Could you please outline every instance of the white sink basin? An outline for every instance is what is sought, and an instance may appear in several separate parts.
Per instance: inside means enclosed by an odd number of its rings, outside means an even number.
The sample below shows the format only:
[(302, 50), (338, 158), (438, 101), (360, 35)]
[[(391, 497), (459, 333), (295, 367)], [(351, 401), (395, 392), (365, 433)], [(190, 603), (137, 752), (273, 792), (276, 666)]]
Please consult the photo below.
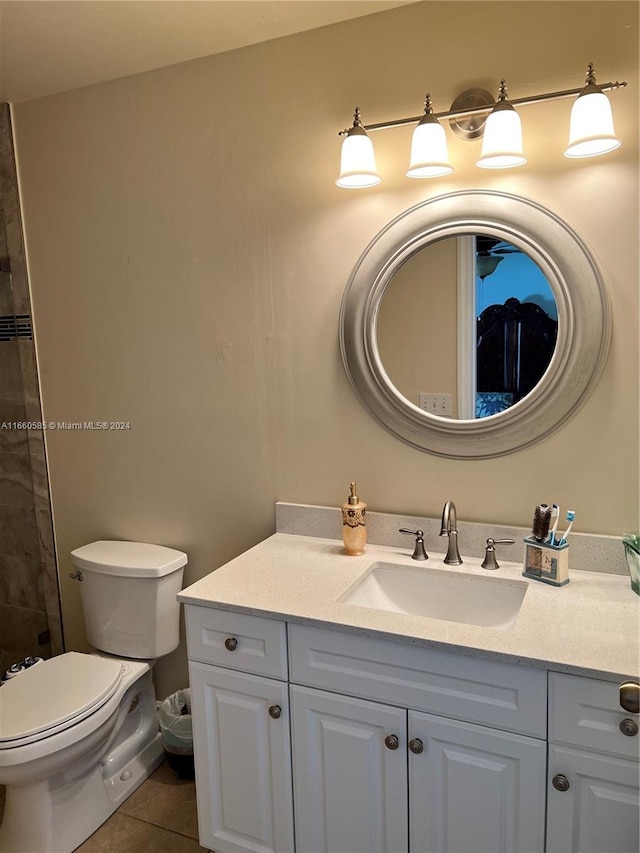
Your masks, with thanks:
[(390, 612), (402, 613), (459, 623), (502, 629), (507, 629), (514, 623), (519, 613), (528, 585), (522, 581), (493, 577), (489, 574), (485, 577), (467, 574), (460, 570), (432, 569), (422, 565), (408, 566), (376, 561), (369, 569), (339, 600), (343, 603)]

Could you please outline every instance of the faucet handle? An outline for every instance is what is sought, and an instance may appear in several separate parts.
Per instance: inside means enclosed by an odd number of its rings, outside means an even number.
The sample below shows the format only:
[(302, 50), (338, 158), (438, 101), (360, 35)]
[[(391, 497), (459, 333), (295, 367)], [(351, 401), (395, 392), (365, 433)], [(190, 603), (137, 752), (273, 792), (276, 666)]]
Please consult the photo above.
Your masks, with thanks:
[(422, 561), (429, 559), (424, 545), (424, 534), (422, 530), (413, 531), (408, 529), (402, 528), (399, 532), (410, 535), (416, 536), (414, 552), (412, 555), (412, 559)]
[(484, 568), (490, 570), (495, 570), (500, 568), (495, 556), (495, 544), (514, 544), (515, 540), (510, 538), (498, 539), (494, 539), (490, 537), (486, 541), (485, 559), (481, 565)]

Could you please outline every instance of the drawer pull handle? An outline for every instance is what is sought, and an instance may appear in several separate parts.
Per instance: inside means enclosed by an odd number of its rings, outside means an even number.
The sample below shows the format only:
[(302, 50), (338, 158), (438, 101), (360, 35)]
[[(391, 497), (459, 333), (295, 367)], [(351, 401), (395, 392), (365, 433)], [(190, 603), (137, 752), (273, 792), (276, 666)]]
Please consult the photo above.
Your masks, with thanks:
[(559, 774), (554, 776), (552, 782), (554, 788), (560, 792), (564, 792), (568, 791), (570, 787), (570, 783), (566, 776)]
[(282, 714), (282, 708), (278, 705), (271, 705), (268, 710), (270, 716), (274, 719), (279, 719)]
[(238, 642), (236, 638), (232, 637), (228, 637), (224, 642), (225, 647), (228, 651), (232, 652), (236, 650)]
[(409, 748), (411, 752), (417, 755), (421, 754), (424, 749), (423, 741), (418, 738), (413, 738), (409, 743)]
[(395, 735), (388, 735), (385, 739), (385, 744), (389, 750), (397, 750), (399, 746), (399, 738)]
[(626, 682), (620, 685), (619, 692), (619, 702), (621, 707), (630, 713), (638, 714), (640, 711), (640, 684), (632, 682)]
[(619, 727), (622, 734), (631, 737), (638, 735), (638, 724), (634, 721), (628, 718), (623, 720), (622, 720)]

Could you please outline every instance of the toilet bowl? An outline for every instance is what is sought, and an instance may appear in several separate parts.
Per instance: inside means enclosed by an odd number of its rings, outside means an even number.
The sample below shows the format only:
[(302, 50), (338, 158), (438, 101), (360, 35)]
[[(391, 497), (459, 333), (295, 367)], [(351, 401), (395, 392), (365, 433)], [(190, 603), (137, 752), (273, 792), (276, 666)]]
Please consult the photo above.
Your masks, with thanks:
[[(0, 747), (0, 781), (7, 786), (4, 820), (0, 829), (0, 851), (8, 853), (58, 853), (75, 850), (162, 761), (163, 751), (155, 716), (155, 697), (149, 663), (110, 659), (70, 652), (52, 659), (4, 685), (0, 699), (1, 730)], [(25, 711), (21, 723), (19, 710)]]
[[(99, 542), (72, 553), (75, 565), (83, 561), (83, 576), (97, 575), (97, 584), (89, 584), (89, 606), (82, 595), (88, 634), (100, 642), (105, 650), (95, 654), (69, 652), (47, 660), (5, 683), (0, 690), (0, 784), (6, 785), (5, 810), (0, 832), (0, 853), (70, 853), (92, 834), (161, 762), (164, 754), (157, 721), (152, 673), (153, 658), (141, 660), (123, 656), (126, 648), (151, 652), (161, 648), (164, 655), (177, 645), (179, 606), (175, 597), (181, 586), (186, 555), (169, 549), (132, 543)], [(136, 620), (131, 624), (130, 604), (135, 603)], [(102, 580), (107, 582), (109, 595), (101, 596)], [(168, 562), (180, 565), (163, 572)], [(116, 657), (105, 646), (119, 649)], [(169, 587), (164, 579), (175, 574)], [(167, 630), (172, 637), (167, 644)]]

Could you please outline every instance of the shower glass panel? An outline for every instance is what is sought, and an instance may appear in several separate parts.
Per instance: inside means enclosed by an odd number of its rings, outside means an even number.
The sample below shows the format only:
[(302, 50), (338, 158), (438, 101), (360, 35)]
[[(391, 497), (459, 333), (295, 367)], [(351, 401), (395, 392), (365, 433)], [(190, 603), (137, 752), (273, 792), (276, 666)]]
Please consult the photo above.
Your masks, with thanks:
[(27, 428), (26, 424), (41, 422), (41, 411), (27, 278), (9, 104), (0, 104), (0, 674), (10, 665), (29, 655), (48, 657), (63, 651), (58, 579), (53, 540), (52, 520), (43, 435), (41, 430)]

